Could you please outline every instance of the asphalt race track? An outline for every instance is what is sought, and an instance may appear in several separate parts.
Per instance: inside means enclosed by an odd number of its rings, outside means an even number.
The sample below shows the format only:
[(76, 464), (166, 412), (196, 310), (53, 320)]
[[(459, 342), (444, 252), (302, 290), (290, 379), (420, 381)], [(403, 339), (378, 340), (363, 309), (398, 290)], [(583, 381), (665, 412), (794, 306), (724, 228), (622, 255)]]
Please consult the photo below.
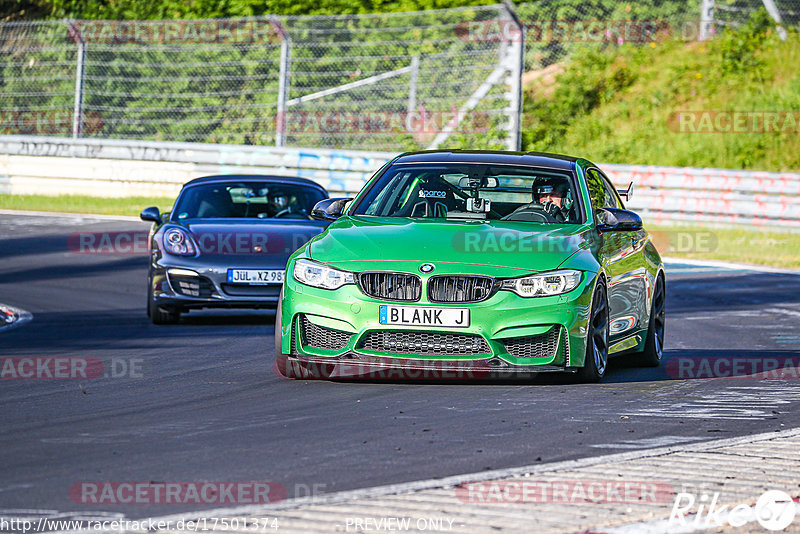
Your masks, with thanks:
[(147, 231), (147, 223), (66, 216), (0, 215), (0, 302), (33, 313), (33, 321), (0, 333), (0, 357), (86, 357), (115, 363), (121, 376), (81, 380), (0, 379), (0, 511), (43, 509), (88, 514), (102, 510), (136, 518), (191, 511), (194, 505), (84, 505), (71, 501), (68, 488), (83, 481), (275, 481), (286, 486), (289, 497), (359, 488), (638, 449), (800, 427), (800, 382), (795, 375), (779, 379), (676, 379), (677, 363), (722, 357), (743, 360), (800, 356), (800, 277), (795, 275), (669, 263), (668, 284), (666, 360), (660, 369), (638, 369), (628, 361), (613, 361), (603, 384), (582, 386), (563, 378), (538, 379), (533, 383), (341, 383), (283, 380), (272, 374), (272, 312), (191, 312), (176, 326), (152, 326), (145, 314), (145, 254), (82, 254), (73, 247), (76, 232)]

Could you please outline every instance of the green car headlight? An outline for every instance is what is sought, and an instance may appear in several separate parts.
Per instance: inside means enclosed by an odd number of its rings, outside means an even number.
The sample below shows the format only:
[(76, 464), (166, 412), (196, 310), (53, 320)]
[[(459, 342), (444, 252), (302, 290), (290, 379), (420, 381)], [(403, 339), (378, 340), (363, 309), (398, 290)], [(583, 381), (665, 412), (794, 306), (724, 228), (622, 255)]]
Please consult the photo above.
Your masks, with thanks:
[(501, 289), (511, 291), (522, 297), (532, 297), (551, 296), (566, 293), (574, 289), (579, 283), (581, 279), (581, 272), (574, 270), (557, 270), (520, 278), (503, 280)]
[(324, 264), (304, 259), (300, 259), (295, 262), (293, 273), (294, 279), (301, 283), (314, 287), (326, 289), (337, 289), (343, 285), (355, 283), (353, 273), (347, 272), (332, 268)]

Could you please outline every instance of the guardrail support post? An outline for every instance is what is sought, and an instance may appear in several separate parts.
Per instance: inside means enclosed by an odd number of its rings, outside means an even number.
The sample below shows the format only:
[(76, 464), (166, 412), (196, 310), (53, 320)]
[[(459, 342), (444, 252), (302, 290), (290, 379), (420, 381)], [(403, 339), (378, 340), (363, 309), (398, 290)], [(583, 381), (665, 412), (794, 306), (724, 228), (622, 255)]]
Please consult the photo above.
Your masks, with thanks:
[(411, 70), (409, 86), (409, 94), (407, 110), (409, 116), (414, 113), (416, 108), (417, 96), (418, 73), (419, 67), (419, 55), (413, 55), (411, 63)]
[(775, 3), (774, 0), (762, 0), (763, 3), (766, 9), (769, 14), (777, 24), (777, 32), (782, 41), (785, 41), (787, 38), (787, 34), (786, 30), (782, 26), (782, 18), (780, 12)]

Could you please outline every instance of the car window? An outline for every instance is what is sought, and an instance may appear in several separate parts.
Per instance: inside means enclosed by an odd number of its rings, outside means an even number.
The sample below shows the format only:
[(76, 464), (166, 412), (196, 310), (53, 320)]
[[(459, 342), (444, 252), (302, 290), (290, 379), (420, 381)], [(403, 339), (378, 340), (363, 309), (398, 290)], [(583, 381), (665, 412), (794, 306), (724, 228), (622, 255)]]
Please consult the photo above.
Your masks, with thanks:
[(606, 182), (596, 169), (589, 169), (587, 172), (587, 184), (589, 191), (590, 198), (594, 215), (597, 217), (598, 213), (598, 208), (607, 207), (617, 207), (615, 198), (610, 195), (606, 186)]
[(620, 198), (615, 188), (606, 175), (600, 172), (599, 173), (603, 180), (604, 186), (606, 190), (606, 202), (608, 202), (607, 207), (620, 208), (624, 208)]
[(351, 214), (390, 217), (504, 220), (525, 222), (577, 224), (583, 221), (583, 215), (578, 204), (574, 178), (571, 172), (523, 166), (461, 163), (395, 165), (386, 170), (358, 201)]
[(260, 219), (273, 218), (302, 219), (309, 220), (311, 211), (314, 205), (326, 196), (317, 188), (306, 186), (273, 182), (248, 182), (229, 182), (197, 185), (188, 187), (182, 192), (173, 211), (173, 220), (204, 218), (256, 218)]

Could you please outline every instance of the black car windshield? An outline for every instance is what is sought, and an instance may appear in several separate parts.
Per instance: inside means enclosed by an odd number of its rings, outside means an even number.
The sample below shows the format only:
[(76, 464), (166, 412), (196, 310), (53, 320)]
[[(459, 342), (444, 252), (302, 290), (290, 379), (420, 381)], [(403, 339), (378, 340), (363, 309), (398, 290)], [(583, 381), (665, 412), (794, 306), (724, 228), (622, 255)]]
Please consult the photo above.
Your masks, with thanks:
[(352, 214), (391, 217), (498, 220), (544, 223), (578, 224), (584, 222), (572, 173), (559, 170), (522, 166), (453, 163), (447, 164), (394, 165), (385, 172), (356, 205)]
[(261, 219), (274, 218), (303, 219), (309, 220), (311, 211), (314, 205), (326, 197), (319, 189), (302, 185), (263, 181), (254, 181), (240, 182), (231, 182), (195, 185), (186, 188), (181, 194), (173, 211), (173, 220), (180, 220), (202, 218), (257, 218)]

